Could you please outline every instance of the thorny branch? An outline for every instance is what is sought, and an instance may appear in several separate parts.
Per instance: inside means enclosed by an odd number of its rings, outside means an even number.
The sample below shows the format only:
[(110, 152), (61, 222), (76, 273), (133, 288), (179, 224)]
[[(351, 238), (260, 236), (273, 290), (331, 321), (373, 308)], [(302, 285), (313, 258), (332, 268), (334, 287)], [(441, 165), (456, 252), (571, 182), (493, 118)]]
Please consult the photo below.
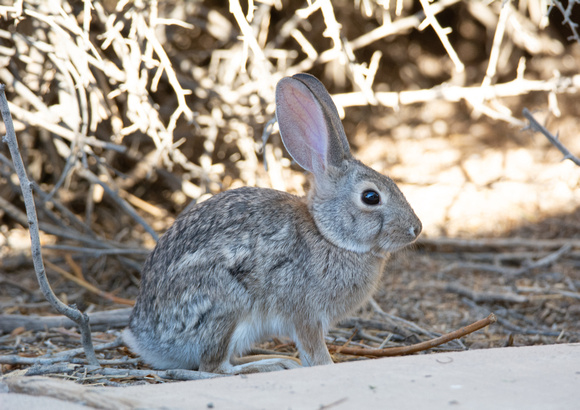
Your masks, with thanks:
[(452, 30), (448, 28), (444, 29), (436, 18), (434, 13), (431, 10), (431, 6), (428, 0), (420, 0), (421, 6), (422, 6), (426, 17), (422, 24), (418, 27), (420, 31), (429, 24), (434, 29), (453, 63), (455, 67), (455, 73), (458, 75), (462, 75), (465, 69), (463, 62), (459, 58), (455, 50), (449, 40), (448, 35)]
[(580, 36), (578, 32), (578, 22), (574, 21), (572, 15), (574, 6), (580, 6), (580, 1), (576, 0), (568, 0), (566, 7), (565, 8), (561, 1), (553, 0), (549, 2), (549, 8), (546, 14), (550, 14), (553, 9), (554, 8), (558, 9), (563, 16), (563, 20), (562, 24), (567, 24), (573, 34), (569, 38), (569, 40), (574, 40), (580, 44)]
[(564, 156), (563, 160), (567, 159), (571, 161), (578, 166), (580, 166), (580, 159), (574, 155), (562, 144), (557, 135), (555, 136), (552, 134), (536, 120), (528, 109), (524, 107), (523, 111), (523, 115), (529, 122), (529, 129), (536, 132), (540, 132), (549, 140), (551, 144), (555, 146)]

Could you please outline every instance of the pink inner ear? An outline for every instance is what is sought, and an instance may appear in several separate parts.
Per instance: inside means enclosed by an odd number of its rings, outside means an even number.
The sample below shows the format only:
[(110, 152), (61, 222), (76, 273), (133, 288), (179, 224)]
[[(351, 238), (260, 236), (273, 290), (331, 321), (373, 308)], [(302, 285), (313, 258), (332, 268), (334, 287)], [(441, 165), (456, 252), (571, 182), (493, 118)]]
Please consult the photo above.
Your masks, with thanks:
[(277, 96), (277, 107), (276, 112), (284, 145), (290, 154), (299, 165), (308, 171), (316, 173), (323, 171), (326, 167), (326, 159), (328, 139), (328, 131), (321, 107), (309, 89), (299, 81), (290, 79), (281, 81), (278, 85)]

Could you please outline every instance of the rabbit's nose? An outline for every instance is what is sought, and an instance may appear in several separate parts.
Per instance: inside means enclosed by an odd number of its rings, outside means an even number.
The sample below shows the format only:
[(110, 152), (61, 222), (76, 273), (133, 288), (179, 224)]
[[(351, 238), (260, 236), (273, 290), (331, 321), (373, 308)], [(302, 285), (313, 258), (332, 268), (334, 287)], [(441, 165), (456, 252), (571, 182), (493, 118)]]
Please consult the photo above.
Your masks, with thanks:
[(417, 238), (421, 232), (422, 230), (422, 225), (419, 221), (416, 225), (410, 227), (409, 230), (410, 235), (414, 238)]

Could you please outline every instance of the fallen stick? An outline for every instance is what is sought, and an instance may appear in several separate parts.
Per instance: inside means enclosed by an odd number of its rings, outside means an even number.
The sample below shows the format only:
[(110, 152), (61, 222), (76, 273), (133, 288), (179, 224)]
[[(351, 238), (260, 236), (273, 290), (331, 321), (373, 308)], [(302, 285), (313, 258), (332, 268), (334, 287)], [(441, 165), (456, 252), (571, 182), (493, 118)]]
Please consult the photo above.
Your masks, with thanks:
[(528, 264), (524, 264), (519, 268), (513, 268), (494, 264), (471, 262), (455, 262), (447, 266), (442, 272), (448, 272), (459, 269), (466, 270), (477, 270), (496, 273), (506, 276), (519, 276), (524, 274), (533, 269), (542, 268), (551, 265), (556, 262), (564, 255), (568, 253), (572, 248), (572, 243), (567, 243), (557, 250), (538, 260)]
[[(500, 325), (507, 330), (513, 332), (526, 335), (538, 335), (550, 337), (556, 337), (561, 336), (562, 330), (558, 330), (554, 331), (546, 328), (542, 329), (535, 329), (523, 328), (514, 324), (501, 316), (508, 316), (511, 312), (507, 309), (502, 308), (495, 311), (498, 311), (498, 315), (496, 319), (499, 325)], [(471, 300), (464, 297), (460, 300), (472, 309), (476, 311), (483, 311), (486, 309)]]
[(437, 238), (420, 238), (417, 243), (419, 245), (441, 247), (464, 248), (476, 249), (485, 248), (501, 248), (526, 247), (539, 249), (544, 248), (554, 249), (563, 247), (565, 245), (570, 244), (572, 248), (580, 248), (580, 240), (567, 238), (548, 239), (512, 238), (492, 238), (468, 239), (445, 237)]
[[(19, 327), (23, 327), (27, 330), (43, 330), (51, 328), (61, 327), (68, 328), (77, 326), (77, 324), (70, 319), (64, 316), (45, 316), (23, 315), (10, 315), (0, 315), (0, 333), (9, 333)], [(113, 328), (121, 328), (127, 326), (132, 308), (119, 309), (88, 314), (91, 325), (94, 328), (106, 327), (110, 329)]]
[(80, 381), (92, 379), (92, 380), (109, 377), (122, 378), (156, 379), (177, 380), (198, 380), (209, 379), (219, 377), (223, 377), (225, 375), (193, 370), (179, 369), (157, 370), (124, 369), (108, 368), (66, 363), (55, 363), (46, 365), (42, 364), (37, 364), (27, 369), (24, 375), (30, 377), (34, 376), (55, 375), (70, 375), (70, 378), (76, 379)]
[(468, 298), (477, 303), (495, 303), (499, 302), (510, 303), (525, 303), (529, 302), (529, 298), (527, 296), (516, 294), (509, 292), (504, 293), (496, 292), (478, 292), (463, 286), (456, 283), (449, 283), (439, 288), (449, 292), (451, 292)]
[(414, 353), (432, 348), (462, 337), (481, 329), (497, 321), (496, 317), (492, 312), (488, 317), (462, 328), (434, 339), (408, 346), (396, 347), (380, 349), (371, 349), (329, 345), (328, 347), (330, 352), (352, 355), (360, 356), (383, 357), (405, 355)]
[[(48, 354), (38, 357), (24, 357), (17, 355), (0, 355), (0, 364), (34, 365), (35, 366), (48, 366), (63, 362), (68, 362), (64, 365), (65, 367), (76, 359), (74, 357), (82, 353), (85, 349), (81, 348), (72, 349), (59, 352), (55, 354)], [(102, 344), (95, 346), (95, 352), (118, 348), (123, 344), (121, 338), (118, 338), (111, 342)], [(121, 360), (122, 364), (129, 363), (132, 359), (125, 358), (125, 360)], [(101, 361), (103, 365), (108, 363)], [(108, 361), (110, 365), (111, 360)]]

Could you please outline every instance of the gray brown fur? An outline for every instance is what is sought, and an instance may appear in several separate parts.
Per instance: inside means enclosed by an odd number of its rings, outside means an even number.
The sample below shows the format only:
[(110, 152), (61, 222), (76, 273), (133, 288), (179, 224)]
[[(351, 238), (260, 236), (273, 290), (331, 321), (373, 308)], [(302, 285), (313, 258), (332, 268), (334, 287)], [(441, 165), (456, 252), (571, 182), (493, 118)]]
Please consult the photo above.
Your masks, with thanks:
[[(305, 115), (298, 100), (284, 101), (284, 96), (312, 92), (311, 104), (324, 105), (315, 129), (325, 129), (321, 122), (323, 116), (328, 130), (335, 135), (337, 123), (343, 135), (328, 136), (330, 153), (327, 161), (306, 169), (313, 172), (311, 188), (306, 198), (268, 189), (246, 187), (221, 193), (183, 213), (160, 240), (143, 267), (140, 294), (124, 337), (131, 349), (156, 368), (182, 368), (224, 373), (244, 373), (297, 367), (293, 360), (273, 359), (238, 365), (234, 359), (257, 343), (271, 336), (288, 336), (296, 342), (302, 363), (307, 366), (333, 363), (324, 342), (324, 334), (332, 324), (362, 304), (376, 288), (389, 253), (414, 241), (420, 232), (421, 223), (393, 181), (367, 167), (352, 157), (334, 106), (327, 107), (330, 97), (315, 77), (299, 75), (282, 80), (277, 91), (277, 111), (282, 138), (290, 140), (290, 154), (300, 159), (304, 153), (295, 152), (302, 136), (288, 122), (293, 116), (280, 115), (280, 110), (295, 109), (294, 116)], [(369, 206), (361, 202), (361, 193), (369, 187), (381, 193), (381, 205)], [(320, 160), (312, 156), (301, 162)]]

